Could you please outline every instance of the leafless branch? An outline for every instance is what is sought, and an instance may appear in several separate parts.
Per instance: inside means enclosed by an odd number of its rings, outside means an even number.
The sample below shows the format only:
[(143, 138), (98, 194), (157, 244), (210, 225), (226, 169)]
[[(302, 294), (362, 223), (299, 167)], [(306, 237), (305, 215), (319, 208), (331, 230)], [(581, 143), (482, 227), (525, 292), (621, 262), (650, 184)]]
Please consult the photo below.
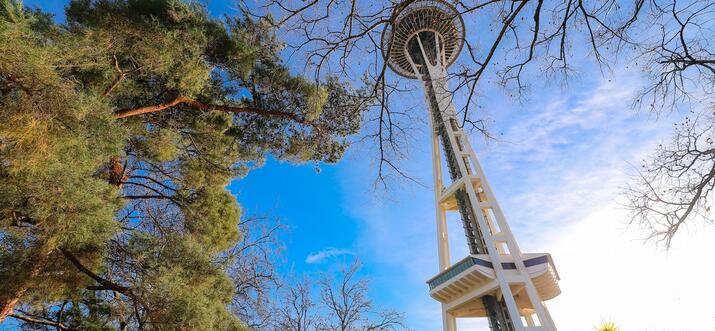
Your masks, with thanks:
[(688, 118), (676, 128), (676, 133), (670, 145), (659, 145), (656, 155), (650, 162), (646, 162), (639, 171), (635, 180), (636, 184), (627, 189), (628, 207), (631, 212), (631, 222), (644, 228), (647, 232), (646, 239), (653, 240), (669, 248), (674, 237), (679, 229), (685, 225), (689, 220), (700, 219), (712, 221), (711, 208), (715, 183), (715, 115), (711, 115), (702, 119), (697, 116), (693, 118)]

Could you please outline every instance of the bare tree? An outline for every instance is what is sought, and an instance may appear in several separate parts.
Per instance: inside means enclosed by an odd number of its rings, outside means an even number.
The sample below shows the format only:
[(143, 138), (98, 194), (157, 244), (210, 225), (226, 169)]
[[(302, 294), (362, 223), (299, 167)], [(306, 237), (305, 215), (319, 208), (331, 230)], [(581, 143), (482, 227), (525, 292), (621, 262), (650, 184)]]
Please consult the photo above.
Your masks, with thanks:
[(244, 236), (244, 240), (227, 254), (225, 258), (228, 270), (236, 285), (233, 307), (233, 311), (252, 329), (259, 330), (265, 329), (273, 323), (275, 308), (273, 293), (281, 287), (282, 281), (275, 268), (281, 258), (282, 244), (278, 237), (278, 233), (282, 228), (281, 224), (276, 221), (263, 217), (247, 217), (240, 222), (239, 226)]
[(402, 313), (387, 309), (383, 310), (375, 309), (373, 302), (368, 298), (369, 282), (367, 278), (361, 278), (358, 273), (362, 264), (357, 260), (347, 266), (343, 266), (336, 272), (324, 272), (318, 275), (315, 280), (305, 277), (299, 280), (288, 281), (283, 289), (277, 292), (280, 296), (279, 303), (275, 308), (271, 325), (267, 329), (273, 330), (302, 331), (381, 331), (404, 330), (408, 329), (403, 325), (404, 317)]
[(715, 118), (712, 105), (715, 85), (715, 50), (713, 40), (715, 33), (715, 1), (672, 1), (651, 1), (647, 22), (652, 26), (652, 30), (641, 30), (636, 61), (642, 61), (644, 71), (651, 79), (634, 101), (638, 107), (644, 107), (656, 113), (668, 112), (680, 108), (686, 108), (689, 114), (676, 128), (672, 140), (659, 146), (650, 160), (645, 161), (626, 193), (628, 200), (627, 206), (631, 212), (631, 223), (642, 226), (648, 239), (669, 248), (676, 233), (691, 221), (712, 221), (712, 190), (715, 185), (715, 150), (713, 145)]
[(694, 118), (688, 118), (676, 128), (676, 132), (670, 145), (658, 145), (657, 152), (650, 162), (644, 164), (636, 184), (628, 189), (628, 206), (633, 212), (633, 221), (644, 227), (648, 234), (648, 239), (652, 239), (669, 247), (676, 232), (690, 220), (700, 219), (712, 222), (711, 210), (715, 185), (715, 114), (711, 114), (705, 119), (696, 114)]
[[(713, 39), (715, 32), (715, 24), (712, 19), (715, 14), (715, 2), (709, 0), (701, 1), (669, 0), (671, 1), (652, 1), (646, 22), (651, 27), (636, 34), (638, 52), (635, 61), (641, 61), (643, 70), (650, 79), (650, 83), (643, 89), (636, 102), (639, 106), (644, 105), (654, 112), (669, 111), (684, 103), (686, 104), (702, 102), (710, 99), (715, 87), (715, 50)], [(702, 117), (703, 121), (711, 117)]]
[(404, 317), (400, 313), (390, 310), (373, 312), (373, 302), (366, 297), (369, 289), (369, 283), (367, 279), (359, 278), (357, 274), (361, 266), (360, 261), (356, 261), (340, 270), (340, 278), (336, 280), (332, 276), (324, 274), (318, 282), (321, 302), (326, 310), (326, 315), (318, 330), (338, 330), (342, 331), (375, 330), (396, 330), (404, 328), (402, 321)]
[(281, 306), (277, 310), (277, 319), (275, 329), (289, 331), (307, 331), (314, 330), (320, 322), (315, 303), (312, 298), (311, 288), (312, 284), (309, 280), (305, 278), (297, 282), (293, 282), (291, 286), (285, 289), (281, 302)]

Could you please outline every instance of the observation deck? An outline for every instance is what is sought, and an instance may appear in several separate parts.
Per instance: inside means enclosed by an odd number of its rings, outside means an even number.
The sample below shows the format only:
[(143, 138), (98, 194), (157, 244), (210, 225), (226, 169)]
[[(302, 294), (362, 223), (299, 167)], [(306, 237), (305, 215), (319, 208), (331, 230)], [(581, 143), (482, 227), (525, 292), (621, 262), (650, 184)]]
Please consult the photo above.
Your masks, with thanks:
[[(486, 317), (487, 315), (482, 297), (489, 294), (494, 295), (498, 293), (499, 287), (493, 266), (488, 255), (484, 254), (468, 256), (427, 281), (430, 289), (430, 296), (445, 305), (445, 310), (457, 317)], [(550, 255), (545, 253), (522, 254), (527, 272), (539, 295), (542, 300), (548, 300), (557, 296), (562, 292), (558, 284), (559, 276)], [(524, 286), (511, 255), (500, 255), (503, 270), (515, 299), (519, 311), (529, 311), (535, 309), (526, 295), (520, 295)]]
[(404, 77), (412, 79), (418, 78), (410, 62), (409, 56), (416, 46), (414, 37), (421, 33), (433, 33), (438, 37), (441, 61), (431, 58), (432, 62), (440, 62), (446, 68), (455, 61), (463, 46), (465, 31), (464, 23), (458, 11), (453, 5), (441, 0), (418, 0), (406, 6), (397, 17), (394, 24), (387, 26), (382, 35), (381, 46), (384, 57), (393, 71)]

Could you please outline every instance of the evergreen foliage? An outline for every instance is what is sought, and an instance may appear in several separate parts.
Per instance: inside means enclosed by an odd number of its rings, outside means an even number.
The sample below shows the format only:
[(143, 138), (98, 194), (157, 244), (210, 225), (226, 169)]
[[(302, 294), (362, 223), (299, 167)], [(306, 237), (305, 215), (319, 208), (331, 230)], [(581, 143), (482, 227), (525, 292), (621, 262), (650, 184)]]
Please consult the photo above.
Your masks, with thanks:
[(61, 329), (105, 330), (126, 328), (206, 330), (240, 330), (246, 326), (229, 311), (234, 294), (234, 281), (226, 273), (225, 253), (242, 239), (237, 225), (242, 211), (225, 186), (232, 178), (244, 176), (253, 167), (260, 166), (268, 155), (291, 162), (338, 162), (348, 145), (347, 138), (359, 129), (363, 100), (359, 93), (332, 76), (319, 86), (291, 73), (278, 57), (282, 45), (272, 31), (270, 22), (245, 16), (214, 20), (199, 3), (175, 0), (74, 0), (66, 7), (66, 25), (56, 25), (48, 14), (24, 8), (18, 0), (0, 0), (0, 285), (0, 324), (7, 315), (25, 322), (25, 328), (52, 326)]

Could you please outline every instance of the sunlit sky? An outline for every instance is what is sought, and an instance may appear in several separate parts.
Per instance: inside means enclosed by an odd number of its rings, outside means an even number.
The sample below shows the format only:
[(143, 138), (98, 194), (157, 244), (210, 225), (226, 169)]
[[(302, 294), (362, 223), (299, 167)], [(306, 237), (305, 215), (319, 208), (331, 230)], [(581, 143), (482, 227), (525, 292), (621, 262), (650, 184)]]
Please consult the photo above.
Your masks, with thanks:
[[(546, 303), (560, 331), (592, 330), (603, 321), (615, 321), (623, 330), (646, 331), (715, 330), (715, 312), (710, 301), (715, 295), (715, 263), (715, 226), (697, 224), (682, 230), (668, 252), (640, 240), (644, 233), (627, 225), (627, 213), (619, 203), (634, 168), (653, 151), (654, 146), (669, 138), (680, 113), (658, 117), (631, 109), (634, 94), (645, 81), (635, 68), (615, 67), (609, 75), (589, 66), (566, 85), (543, 82), (535, 83), (526, 103), (508, 98), (498, 89), (483, 90), (484, 113), (499, 141), (486, 141), (475, 133), (471, 140), (523, 252), (551, 252), (561, 278), (562, 295)], [(356, 145), (338, 165), (321, 165), (319, 174), (312, 165), (298, 166), (272, 161), (229, 186), (247, 214), (270, 215), (289, 227), (282, 235), (285, 245), (282, 271), (309, 275), (338, 266), (357, 257), (364, 263), (362, 274), (372, 280), (371, 297), (377, 305), (405, 312), (408, 327), (415, 330), (441, 330), (440, 305), (429, 297), (425, 281), (437, 273), (436, 241), (429, 141), (426, 124), (419, 124), (404, 168), (427, 186), (404, 182), (391, 186), (389, 192), (374, 189), (374, 157)], [(467, 247), (456, 214), (449, 220), (452, 262), (467, 255)], [(66, 0), (24, 0), (27, 5), (37, 5), (60, 15)], [(427, 115), (418, 89), (404, 98), (417, 102), (403, 105), (414, 113)], [(212, 16), (232, 12), (230, 2), (208, 1)], [(459, 320), (460, 329), (488, 330), (485, 320)]]

